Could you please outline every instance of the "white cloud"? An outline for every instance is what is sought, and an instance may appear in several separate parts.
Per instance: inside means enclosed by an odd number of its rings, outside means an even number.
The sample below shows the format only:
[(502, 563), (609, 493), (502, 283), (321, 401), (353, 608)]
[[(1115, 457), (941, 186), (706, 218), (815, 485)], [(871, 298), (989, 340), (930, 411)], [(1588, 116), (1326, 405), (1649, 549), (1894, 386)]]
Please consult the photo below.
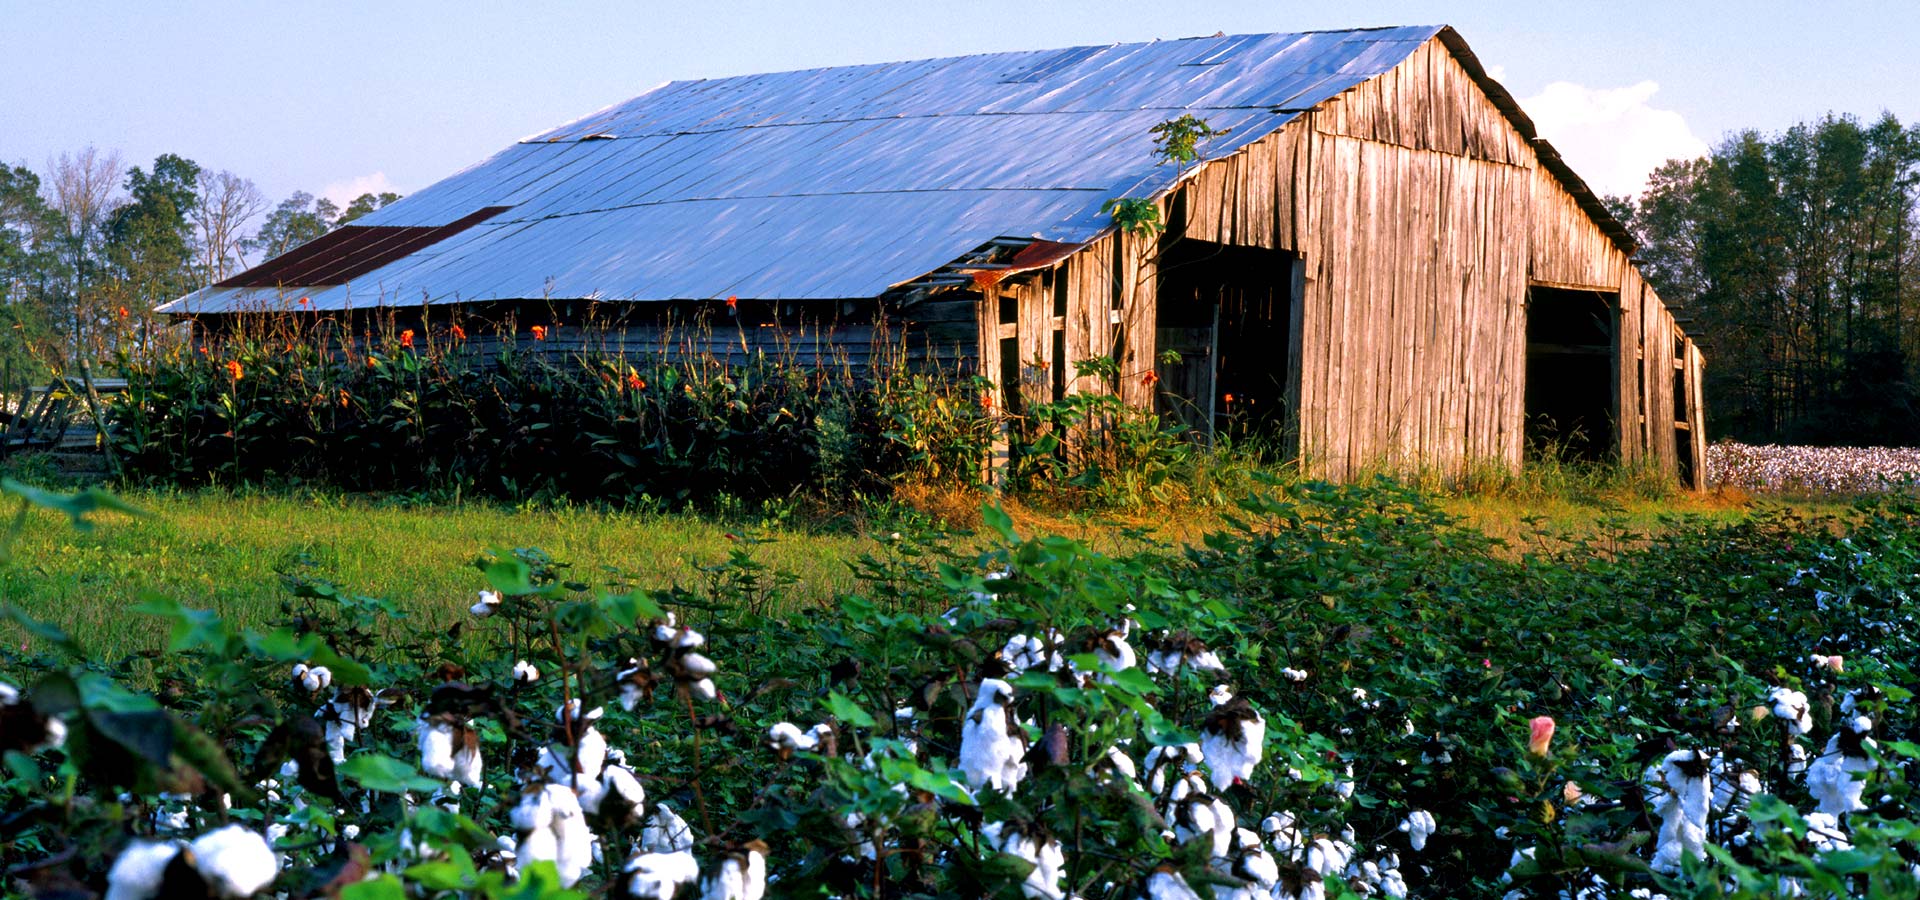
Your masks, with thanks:
[(1568, 82), (1551, 82), (1536, 96), (1520, 100), (1520, 105), (1536, 125), (1540, 136), (1550, 141), (1568, 163), (1597, 193), (1613, 195), (1640, 193), (1653, 169), (1671, 159), (1699, 157), (1710, 152), (1708, 144), (1693, 133), (1679, 112), (1649, 105), (1659, 86), (1655, 81), (1646, 81), (1622, 88), (1591, 88)]
[(342, 208), (346, 207), (355, 198), (368, 193), (377, 194), (388, 191), (401, 193), (390, 181), (382, 171), (328, 184), (319, 194)]

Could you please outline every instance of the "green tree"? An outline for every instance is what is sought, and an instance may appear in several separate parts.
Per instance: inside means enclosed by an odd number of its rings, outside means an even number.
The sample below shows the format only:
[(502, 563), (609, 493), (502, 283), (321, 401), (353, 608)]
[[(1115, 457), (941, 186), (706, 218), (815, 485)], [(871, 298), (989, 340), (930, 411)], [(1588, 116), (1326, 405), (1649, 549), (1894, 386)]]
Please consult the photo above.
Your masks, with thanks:
[(325, 234), (333, 227), (334, 221), (340, 214), (338, 208), (330, 201), (302, 191), (294, 194), (279, 204), (267, 217), (259, 231), (248, 243), (248, 250), (259, 253), (262, 259), (269, 259)]
[(1713, 431), (1745, 440), (1807, 443), (1920, 442), (1920, 329), (1916, 329), (1915, 203), (1920, 200), (1920, 132), (1887, 115), (1869, 125), (1853, 118), (1832, 116), (1769, 136), (1751, 130), (1728, 139), (1706, 159), (1672, 162), (1658, 170), (1630, 215), (1642, 247), (1638, 261), (1661, 296), (1693, 309), (1711, 352), (1706, 378)]
[(364, 193), (353, 200), (338, 216), (332, 223), (336, 227), (347, 224), (391, 203), (400, 199), (400, 195), (393, 192), (382, 192), (376, 195), (372, 193)]
[(138, 167), (129, 170), (125, 183), (131, 201), (115, 210), (107, 219), (107, 257), (119, 281), (117, 299), (121, 307), (147, 307), (170, 300), (193, 289), (194, 232), (190, 216), (197, 207), (200, 165), (172, 153), (157, 157), (150, 173)]

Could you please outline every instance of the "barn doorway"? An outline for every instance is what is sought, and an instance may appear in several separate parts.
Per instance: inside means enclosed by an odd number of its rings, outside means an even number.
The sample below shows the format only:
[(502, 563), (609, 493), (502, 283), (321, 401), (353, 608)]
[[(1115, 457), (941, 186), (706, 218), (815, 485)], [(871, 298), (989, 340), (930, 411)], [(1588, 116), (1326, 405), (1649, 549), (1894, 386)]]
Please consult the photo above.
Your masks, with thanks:
[(1158, 365), (1158, 411), (1187, 426), (1196, 436), (1209, 441), (1225, 436), (1237, 441), (1259, 441), (1280, 452), (1288, 454), (1296, 417), (1290, 391), (1297, 391), (1296, 348), (1298, 276), (1297, 255), (1287, 251), (1184, 239), (1168, 242), (1159, 259), (1157, 294), (1157, 346), (1163, 358)]
[(1553, 457), (1566, 462), (1602, 463), (1614, 459), (1618, 442), (1618, 293), (1534, 285), (1529, 288), (1526, 329), (1525, 435), (1529, 455)]

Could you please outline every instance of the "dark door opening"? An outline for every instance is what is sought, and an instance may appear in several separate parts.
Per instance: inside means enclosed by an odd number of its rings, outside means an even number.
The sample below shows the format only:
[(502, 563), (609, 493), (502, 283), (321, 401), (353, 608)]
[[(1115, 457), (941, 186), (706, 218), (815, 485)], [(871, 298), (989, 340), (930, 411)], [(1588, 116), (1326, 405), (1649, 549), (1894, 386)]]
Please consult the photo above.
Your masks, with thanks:
[(1163, 357), (1172, 350), (1179, 358), (1159, 363), (1159, 410), (1191, 427), (1198, 435), (1280, 440), (1293, 423), (1287, 395), (1293, 354), (1290, 341), (1294, 306), (1295, 254), (1285, 251), (1185, 239), (1169, 242), (1159, 260), (1157, 343)]
[(1550, 455), (1565, 461), (1602, 462), (1616, 458), (1618, 418), (1617, 293), (1531, 286), (1527, 306), (1527, 344), (1525, 398), (1525, 434), (1529, 454)]

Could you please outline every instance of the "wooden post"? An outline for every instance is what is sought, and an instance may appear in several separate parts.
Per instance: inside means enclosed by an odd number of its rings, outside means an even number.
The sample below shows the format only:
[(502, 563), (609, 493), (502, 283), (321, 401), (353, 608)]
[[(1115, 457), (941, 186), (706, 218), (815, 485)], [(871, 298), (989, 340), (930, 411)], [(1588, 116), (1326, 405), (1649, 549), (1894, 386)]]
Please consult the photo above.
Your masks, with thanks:
[(97, 436), (111, 476), (117, 477), (120, 473), (116, 452), (112, 444), (99, 396), (94, 387), (90, 372), (91, 367), (89, 362), (83, 360), (81, 364), (81, 376), (87, 403), (96, 427)]

